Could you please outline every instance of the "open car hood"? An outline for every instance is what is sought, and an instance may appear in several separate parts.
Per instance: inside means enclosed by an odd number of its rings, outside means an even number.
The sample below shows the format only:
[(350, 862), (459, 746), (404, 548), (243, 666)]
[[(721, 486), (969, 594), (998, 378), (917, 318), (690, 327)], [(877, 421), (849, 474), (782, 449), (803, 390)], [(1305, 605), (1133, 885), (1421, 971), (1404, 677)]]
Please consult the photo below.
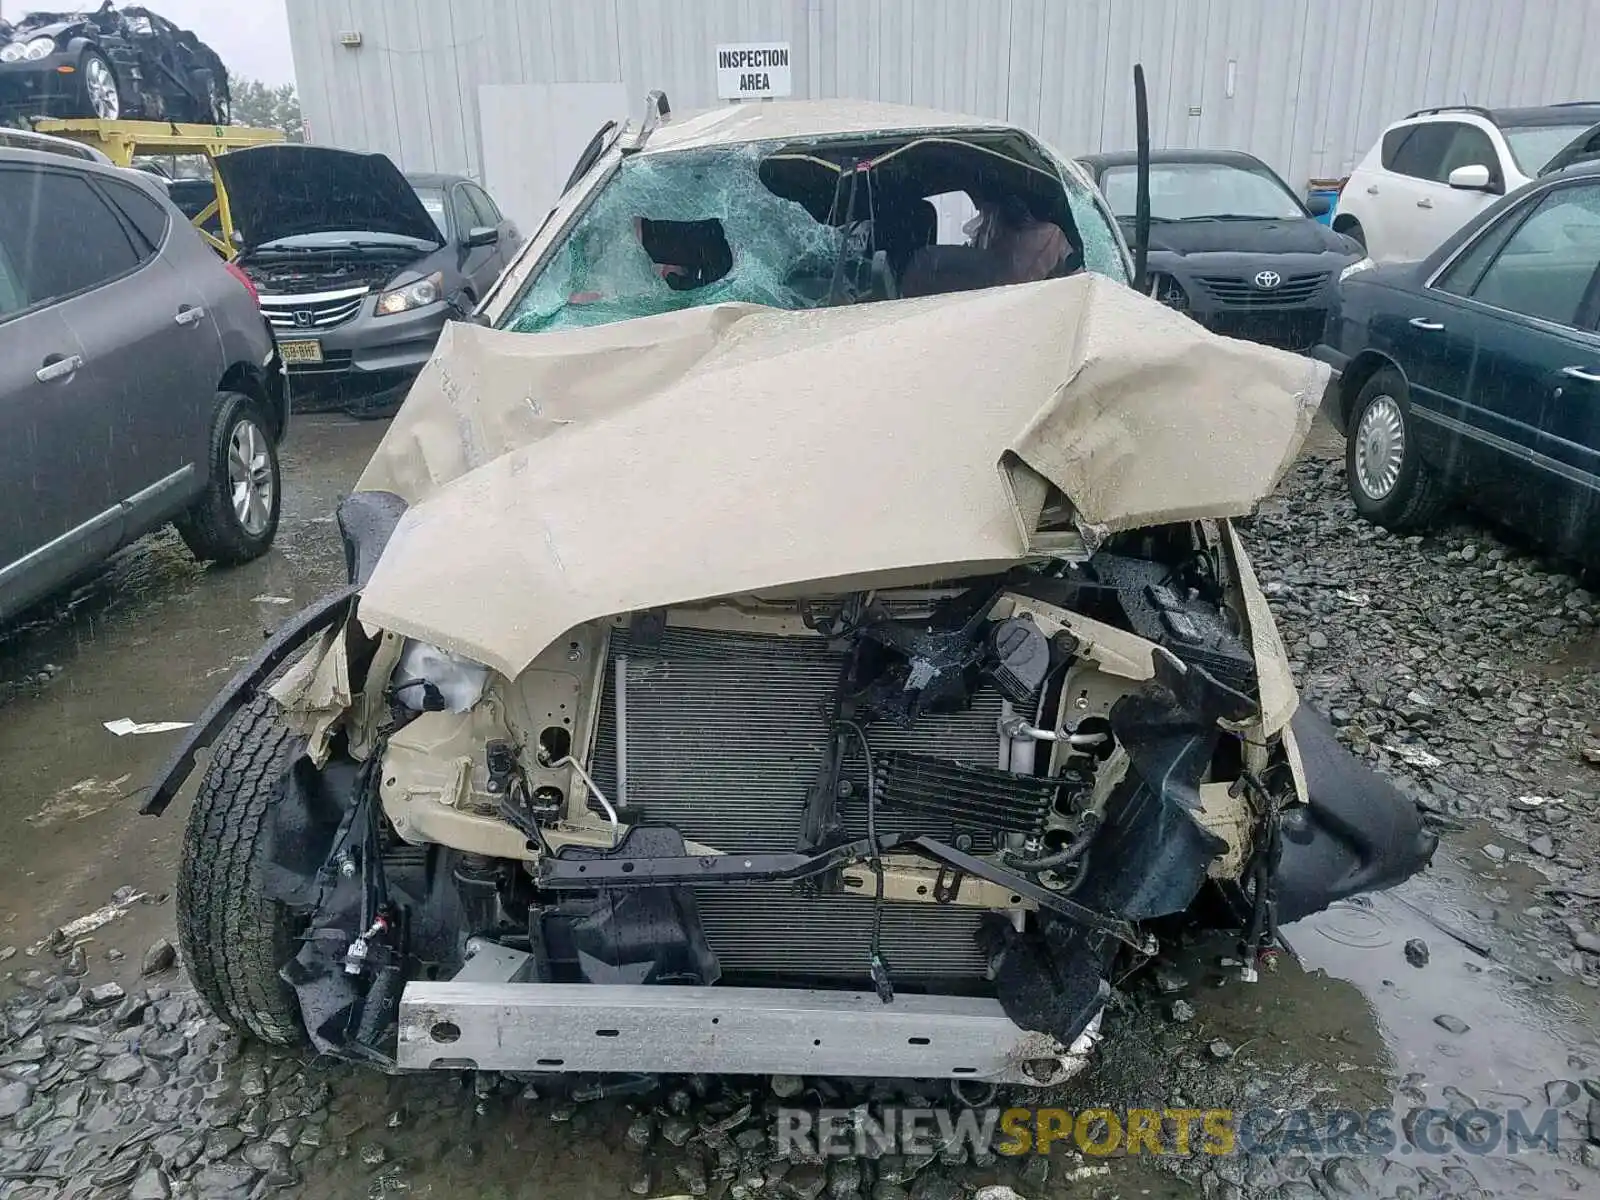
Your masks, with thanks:
[(1084, 553), (1110, 532), (1177, 521), (1245, 515), (1270, 492), (1300, 449), (1328, 371), (1312, 360), (1211, 334), (1190, 320), (1108, 278), (1079, 277), (923, 299), (792, 312), (744, 304), (710, 306), (556, 334), (520, 335), (451, 322), (357, 486), (396, 493), (410, 504), (361, 596), (363, 622), (448, 648), (513, 677), (565, 631), (591, 619), (727, 595), (795, 590), (818, 593), (1005, 566), (1027, 558)]
[(391, 234), (440, 244), (441, 233), (406, 178), (387, 156), (296, 144), (278, 144), (235, 150), (214, 160), (226, 189), (235, 226), (242, 232), (246, 252), (272, 241), (296, 235), (347, 230)]

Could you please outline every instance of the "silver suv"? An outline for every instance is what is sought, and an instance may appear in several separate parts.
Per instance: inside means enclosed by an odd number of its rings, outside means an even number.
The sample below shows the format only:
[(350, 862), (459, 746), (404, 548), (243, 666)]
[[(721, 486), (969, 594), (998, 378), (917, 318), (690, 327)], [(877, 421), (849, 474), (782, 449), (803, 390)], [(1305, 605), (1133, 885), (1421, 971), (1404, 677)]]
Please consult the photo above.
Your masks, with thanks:
[(288, 407), (273, 337), (243, 276), (219, 260), (156, 185), (133, 172), (52, 154), (0, 146), (0, 344), (0, 619), (9, 616), (165, 522), (171, 521), (199, 559), (238, 564), (270, 548), (278, 523), (280, 491), (277, 445), (287, 429)]

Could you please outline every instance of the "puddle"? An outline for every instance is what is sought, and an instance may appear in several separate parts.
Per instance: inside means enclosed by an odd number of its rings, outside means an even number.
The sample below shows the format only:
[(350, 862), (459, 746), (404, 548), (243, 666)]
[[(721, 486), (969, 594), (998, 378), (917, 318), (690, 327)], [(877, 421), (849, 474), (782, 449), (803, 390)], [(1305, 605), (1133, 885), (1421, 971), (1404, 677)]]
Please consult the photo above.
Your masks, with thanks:
[[(1553, 972), (1513, 927), (1542, 877), (1525, 868), (1507, 867), (1493, 873), (1510, 900), (1498, 905), (1487, 901), (1473, 843), (1485, 836), (1469, 837), (1441, 850), (1432, 869), (1394, 891), (1345, 901), (1284, 931), (1306, 968), (1354, 984), (1375, 1018), (1396, 1085), (1393, 1104), (1398, 1115), (1415, 1109), (1482, 1110), (1502, 1120), (1513, 1110), (1527, 1110), (1527, 1126), (1534, 1129), (1553, 1100), (1559, 1109), (1559, 1158), (1537, 1147), (1517, 1155), (1457, 1153), (1433, 1163), (1403, 1140), (1391, 1157), (1413, 1166), (1462, 1166), (1492, 1195), (1509, 1195), (1530, 1186), (1534, 1194), (1552, 1196), (1600, 1187), (1600, 1179), (1574, 1162), (1587, 1134), (1583, 1080), (1600, 1077), (1600, 995), (1571, 978)], [(1405, 946), (1415, 938), (1427, 944), (1427, 963), (1419, 968), (1408, 962)]]

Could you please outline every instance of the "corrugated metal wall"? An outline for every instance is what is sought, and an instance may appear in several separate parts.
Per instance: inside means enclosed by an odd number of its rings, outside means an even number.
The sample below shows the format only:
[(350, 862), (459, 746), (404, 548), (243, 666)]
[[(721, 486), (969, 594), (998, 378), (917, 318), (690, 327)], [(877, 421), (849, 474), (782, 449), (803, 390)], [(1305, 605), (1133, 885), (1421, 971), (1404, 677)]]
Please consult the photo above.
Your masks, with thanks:
[[(318, 142), (387, 152), (408, 169), (482, 173), (476, 89), (483, 84), (621, 81), (634, 96), (662, 86), (679, 111), (716, 104), (712, 49), (720, 41), (788, 40), (793, 48), (795, 94), (883, 99), (1008, 118), (1035, 131), (1069, 154), (1132, 144), (1131, 66), (1142, 60), (1150, 77), (1154, 144), (1243, 148), (1263, 157), (1297, 186), (1308, 177), (1343, 175), (1388, 121), (1422, 105), (1467, 102), (1489, 105), (1600, 97), (1600, 3), (1595, 0), (287, 0), (300, 93), (312, 136)], [(339, 44), (347, 30), (362, 34), (359, 49)]]

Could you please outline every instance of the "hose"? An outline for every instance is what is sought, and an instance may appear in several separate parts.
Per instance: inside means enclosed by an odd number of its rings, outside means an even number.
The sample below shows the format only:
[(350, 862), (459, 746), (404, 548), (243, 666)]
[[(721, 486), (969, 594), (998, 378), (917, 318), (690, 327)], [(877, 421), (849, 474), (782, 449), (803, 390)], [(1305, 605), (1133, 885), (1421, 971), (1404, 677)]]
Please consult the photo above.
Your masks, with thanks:
[(552, 769), (560, 769), (568, 766), (580, 777), (604, 811), (612, 827), (612, 845), (616, 845), (621, 837), (621, 824), (617, 812), (580, 763), (569, 755), (559, 760), (543, 764)]
[(1002, 858), (1007, 865), (1028, 874), (1034, 874), (1069, 865), (1080, 860), (1087, 852), (1089, 845), (1089, 838), (1081, 837), (1062, 850), (1042, 857), (1028, 858), (1009, 850), (1003, 852)]
[(844, 719), (838, 723), (859, 739), (865, 761), (867, 801), (867, 831), (872, 853), (869, 861), (875, 875), (875, 894), (872, 929), (869, 946), (869, 964), (873, 983), (881, 1001), (886, 1004), (893, 1000), (893, 987), (888, 975), (887, 964), (881, 953), (881, 941), (884, 906), (885, 878), (875, 820), (877, 803), (874, 764), (870, 746), (865, 729), (855, 721)]

